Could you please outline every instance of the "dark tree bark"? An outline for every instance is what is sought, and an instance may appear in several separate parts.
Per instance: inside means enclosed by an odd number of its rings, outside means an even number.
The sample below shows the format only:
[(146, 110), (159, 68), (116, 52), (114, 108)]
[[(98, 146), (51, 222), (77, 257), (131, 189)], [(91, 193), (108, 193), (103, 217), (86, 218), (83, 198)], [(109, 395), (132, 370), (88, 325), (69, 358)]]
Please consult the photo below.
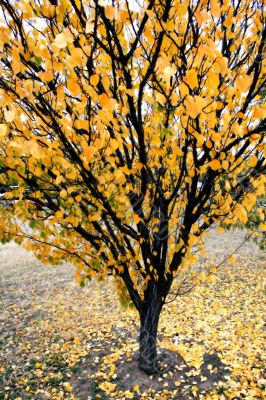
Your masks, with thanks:
[(139, 348), (139, 368), (149, 374), (155, 374), (160, 371), (160, 367), (157, 352), (157, 334), (160, 315), (164, 302), (164, 294), (162, 290), (155, 284), (153, 284), (151, 289), (148, 294), (142, 306), (139, 310), (140, 318), (140, 325)]
[(145, 310), (140, 317), (141, 322), (139, 342), (139, 349), (140, 353), (139, 362), (139, 367), (144, 371), (149, 374), (154, 374), (158, 372), (158, 359), (156, 346), (157, 340), (157, 335), (158, 325), (160, 314), (160, 310), (149, 307), (148, 310)]

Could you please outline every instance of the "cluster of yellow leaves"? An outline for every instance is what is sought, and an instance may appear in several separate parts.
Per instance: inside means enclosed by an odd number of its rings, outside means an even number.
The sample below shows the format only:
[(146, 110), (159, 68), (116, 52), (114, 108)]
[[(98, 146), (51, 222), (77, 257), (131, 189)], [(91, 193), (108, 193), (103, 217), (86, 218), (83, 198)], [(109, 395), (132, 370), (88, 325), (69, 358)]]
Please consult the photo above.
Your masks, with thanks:
[[(243, 172), (256, 166), (265, 148), (260, 134), (251, 135), (249, 145), (239, 161), (234, 157), (242, 146), (241, 140), (230, 148), (234, 140), (243, 138), (250, 128), (266, 116), (266, 103), (260, 104), (261, 98), (258, 94), (245, 112), (244, 107), (254, 76), (248, 72), (248, 63), (233, 69), (221, 48), (225, 26), (232, 54), (241, 48), (242, 53), (254, 47), (249, 63), (253, 63), (260, 38), (261, 10), (254, 11), (250, 2), (240, 2), (241, 11), (235, 15), (233, 5), (227, 0), (222, 6), (213, 0), (207, 13), (205, 2), (200, 2), (194, 15), (200, 28), (197, 49), (193, 47), (193, 33), (187, 34), (188, 2), (173, 1), (168, 21), (164, 23), (157, 18), (163, 13), (163, 5), (156, 10), (137, 9), (129, 13), (124, 2), (116, 6), (108, 4), (104, 7), (106, 18), (114, 23), (124, 54), (128, 52), (135, 38), (130, 25), (139, 21), (145, 15), (149, 16), (142, 37), (144, 45), (137, 48), (129, 66), (118, 68), (117, 94), (114, 93), (114, 77), (111, 71), (111, 55), (102, 48), (97, 46), (97, 61), (92, 74), (85, 79), (87, 62), (93, 57), (95, 11), (90, 12), (85, 28), (81, 23), (69, 0), (60, 0), (55, 7), (45, 0), (36, 7), (24, 0), (16, 4), (25, 23), (34, 17), (34, 23), (28, 24), (28, 50), (17, 40), (11, 43), (11, 29), (2, 19), (0, 41), (2, 50), (8, 45), (11, 70), (3, 69), (4, 76), (15, 85), (17, 96), (1, 88), (0, 161), (11, 168), (4, 184), (13, 178), (22, 189), (27, 175), (32, 174), (40, 185), (46, 181), (44, 192), (38, 190), (35, 195), (40, 202), (45, 200), (45, 190), (60, 198), (59, 209), (49, 216), (49, 220), (36, 226), (43, 236), (36, 233), (35, 244), (29, 245), (45, 263), (66, 258), (87, 274), (83, 261), (92, 262), (93, 248), (72, 232), (80, 224), (85, 231), (94, 232), (93, 223), (101, 221), (101, 213), (107, 210), (102, 201), (96, 201), (90, 189), (84, 190), (79, 181), (81, 167), (93, 172), (98, 181), (97, 190), (106, 200), (111, 201), (115, 216), (123, 224), (129, 225), (141, 222), (140, 217), (133, 213), (127, 194), (140, 187), (140, 171), (149, 169), (154, 175), (163, 162), (167, 168), (162, 183), (166, 196), (171, 194), (174, 182), (179, 182), (184, 160), (186, 173), (180, 183), (180, 193), (174, 209), (170, 227), (168, 264), (179, 243), (175, 243), (175, 228), (182, 225), (183, 211), (189, 199), (186, 188), (191, 186), (193, 178), (198, 174), (201, 183), (210, 171), (227, 174), (224, 193), (223, 182), (217, 182), (210, 200), (212, 204), (210, 211), (203, 218), (207, 222), (212, 218), (219, 219), (227, 215), (226, 223), (234, 223), (237, 218), (245, 224), (250, 203), (247, 199), (241, 204), (235, 204), (230, 193)], [(154, 71), (156, 78), (143, 94), (143, 125), (145, 145), (148, 149), (147, 166), (136, 156), (131, 167), (119, 165), (118, 152), (135, 154), (136, 132), (131, 133), (125, 118), (130, 112), (129, 99), (137, 103), (142, 80), (149, 67), (147, 56), (163, 27), (167, 32)], [(34, 111), (31, 117), (21, 106), (21, 100), (25, 98), (34, 103), (39, 92), (61, 116), (55, 117), (70, 145), (77, 149), (80, 164), (67, 159), (59, 136), (53, 131), (53, 141), (44, 126), (51, 126), (49, 118)], [(22, 221), (42, 219), (47, 213), (40, 213), (28, 203), (17, 202), (13, 214)], [(34, 82), (30, 79), (19, 79), (18, 73), (25, 73), (27, 68), (21, 59), (21, 53), (25, 59), (41, 67)], [(197, 155), (208, 152), (204, 165), (198, 168), (195, 162), (193, 149), (186, 144), (195, 138)], [(240, 42), (242, 18), (245, 14), (253, 28)], [(150, 215), (153, 200), (149, 186), (144, 203), (145, 216)], [(141, 260), (141, 252), (137, 247), (135, 260), (129, 251), (122, 258), (130, 264)], [(191, 48), (185, 64), (179, 49), (185, 39)], [(105, 252), (110, 267), (117, 262), (103, 243), (98, 253)], [(264, 190), (265, 180), (259, 179), (253, 181), (256, 196)], [(99, 23), (98, 34), (104, 45), (108, 46), (105, 26)], [(55, 31), (50, 29), (44, 19), (56, 16), (57, 25)], [(157, 219), (151, 218), (148, 229), (155, 235), (158, 229)], [(68, 251), (49, 250), (47, 244), (50, 240), (56, 246), (62, 245)], [(132, 88), (122, 79), (124, 68), (133, 81)], [(61, 76), (55, 91), (48, 90), (55, 76)], [(21, 226), (15, 227), (11, 225), (9, 235), (22, 234)], [(225, 16), (223, 25), (213, 29), (221, 13)], [(172, 108), (169, 114), (169, 130), (164, 127), (169, 103)], [(76, 241), (82, 240), (76, 257), (70, 257), (70, 253), (76, 251)], [(94, 203), (87, 216), (82, 205)], [(265, 65), (260, 70), (259, 83), (264, 78)], [(89, 103), (93, 113), (83, 115)], [(116, 237), (123, 244), (124, 236), (120, 231)], [(65, 13), (69, 19), (69, 26), (64, 25)], [(10, 200), (17, 192), (6, 194)], [(101, 262), (101, 274), (106, 275)], [(137, 183), (132, 185), (132, 176)], [(23, 188), (18, 197), (23, 197)], [(196, 196), (201, 191), (198, 186)], [(3, 210), (3, 220), (7, 216)], [(88, 273), (94, 275), (95, 269)], [(229, 29), (232, 23), (235, 29)], [(179, 73), (184, 68), (184, 74)]]

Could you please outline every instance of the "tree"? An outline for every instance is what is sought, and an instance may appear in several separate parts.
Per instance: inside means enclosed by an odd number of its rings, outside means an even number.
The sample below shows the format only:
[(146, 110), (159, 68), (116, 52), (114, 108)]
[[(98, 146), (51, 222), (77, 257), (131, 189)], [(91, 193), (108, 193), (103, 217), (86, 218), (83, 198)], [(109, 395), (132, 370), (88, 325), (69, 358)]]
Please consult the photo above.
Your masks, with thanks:
[[(83, 285), (86, 278), (113, 276), (124, 300), (126, 289), (140, 316), (140, 367), (148, 373), (155, 373), (159, 368), (156, 350), (157, 328), (161, 311), (175, 279), (184, 268), (195, 261), (198, 251), (203, 252), (204, 233), (212, 226), (246, 221), (248, 212), (256, 202), (256, 197), (264, 193), (266, 106), (262, 99), (266, 78), (263, 57), (266, 29), (263, 0), (214, 0), (206, 1), (154, 0), (146, 1), (50, 0), (1, 0), (1, 74), (0, 81), (1, 113), (0, 140), (1, 186), (6, 187), (5, 198), (13, 201), (9, 207), (2, 208), (1, 232), (4, 241), (14, 238), (24, 244), (46, 263), (58, 263), (65, 259), (77, 266), (76, 279)], [(196, 284), (200, 278), (197, 274), (190, 285)], [(10, 180), (17, 182), (17, 187), (10, 187)]]

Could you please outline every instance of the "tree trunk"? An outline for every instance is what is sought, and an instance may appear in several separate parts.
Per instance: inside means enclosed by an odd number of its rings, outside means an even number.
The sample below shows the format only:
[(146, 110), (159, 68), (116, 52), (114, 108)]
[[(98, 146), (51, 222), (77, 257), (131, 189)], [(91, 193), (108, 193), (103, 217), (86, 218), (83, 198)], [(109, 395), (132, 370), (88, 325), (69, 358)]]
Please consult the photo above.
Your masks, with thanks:
[(159, 371), (158, 366), (158, 361), (156, 345), (157, 341), (157, 333), (160, 314), (162, 307), (162, 298), (158, 293), (157, 288), (154, 288), (153, 293), (149, 297), (145, 303), (144, 307), (139, 311), (140, 315), (140, 325), (139, 348), (140, 355), (139, 358), (139, 367), (144, 371), (149, 374), (154, 374)]

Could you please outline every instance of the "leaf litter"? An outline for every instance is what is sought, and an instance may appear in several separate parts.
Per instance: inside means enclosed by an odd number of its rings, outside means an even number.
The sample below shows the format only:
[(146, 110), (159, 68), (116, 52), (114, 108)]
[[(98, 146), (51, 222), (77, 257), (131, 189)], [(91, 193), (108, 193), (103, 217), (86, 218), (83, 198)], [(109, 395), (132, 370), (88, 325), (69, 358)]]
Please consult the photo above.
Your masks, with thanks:
[[(15, 244), (11, 243), (0, 247), (0, 305), (1, 309), (0, 324), (0, 399), (67, 399), (170, 399), (183, 400), (192, 399), (219, 400), (234, 399), (259, 400), (265, 397), (265, 354), (262, 349), (265, 339), (264, 307), (265, 301), (265, 256), (254, 244), (248, 243), (238, 251), (235, 263), (229, 261), (216, 272), (214, 282), (206, 281), (185, 296), (179, 297), (165, 307), (160, 323), (158, 349), (172, 368), (158, 376), (148, 376), (138, 369), (138, 317), (135, 311), (121, 306), (111, 283), (91, 281), (83, 290), (73, 280), (73, 269), (70, 265), (48, 267), (41, 265), (31, 254), (26, 253)], [(243, 238), (243, 233), (235, 231), (209, 237), (207, 262), (214, 264)]]

